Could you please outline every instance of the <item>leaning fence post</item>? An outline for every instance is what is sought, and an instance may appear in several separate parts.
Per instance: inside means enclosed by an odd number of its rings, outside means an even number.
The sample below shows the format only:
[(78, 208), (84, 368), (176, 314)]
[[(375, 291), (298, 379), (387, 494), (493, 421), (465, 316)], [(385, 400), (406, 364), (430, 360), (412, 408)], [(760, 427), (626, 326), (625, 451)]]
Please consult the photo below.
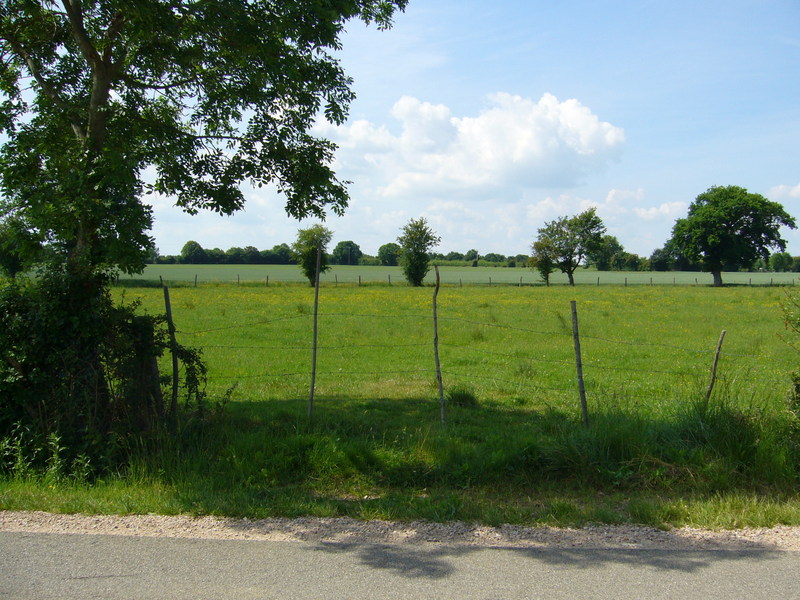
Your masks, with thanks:
[(588, 412), (582, 368), (582, 362), (578, 326), (578, 318), (577, 314), (576, 301), (571, 301), (571, 307), (573, 327), (573, 333), (578, 383), (579, 392), (581, 404), (583, 423), (585, 427), (589, 426)]
[(722, 345), (724, 338), (726, 334), (726, 330), (722, 330), (717, 346), (712, 366), (711, 377), (710, 383), (706, 394), (705, 403), (707, 408), (715, 384), (717, 368)]
[(315, 278), (315, 294), (314, 305), (313, 328), (312, 359), (312, 366), (310, 392), (308, 407), (308, 416), (311, 420), (313, 413), (313, 408), (315, 389), (317, 354), (318, 322), (318, 312), (319, 296), (322, 244), (320, 243), (317, 249), (317, 256)]
[(170, 427), (174, 428), (177, 415), (177, 410), (178, 388), (179, 384), (178, 377), (178, 366), (177, 345), (175, 333), (175, 328), (172, 313), (168, 286), (163, 286), (166, 316), (170, 340), (172, 361), (172, 391), (169, 417)]
[(441, 421), (442, 425), (446, 424), (445, 402), (443, 390), (443, 385), (439, 354), (438, 333), (437, 298), (440, 286), (440, 279), (438, 267), (435, 264), (435, 288), (433, 298), (433, 314), (434, 336), (434, 349), (436, 372), (439, 393)]

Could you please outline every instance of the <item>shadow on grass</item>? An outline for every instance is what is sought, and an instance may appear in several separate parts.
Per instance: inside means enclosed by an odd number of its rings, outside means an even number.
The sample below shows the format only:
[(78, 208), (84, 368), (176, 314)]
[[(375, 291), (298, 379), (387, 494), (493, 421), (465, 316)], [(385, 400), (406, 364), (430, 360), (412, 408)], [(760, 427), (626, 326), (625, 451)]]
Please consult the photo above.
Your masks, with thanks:
[(306, 415), (307, 399), (229, 404), (225, 411), (203, 421), (186, 421), (180, 435), (137, 454), (135, 471), (173, 488), (184, 512), (256, 517), (303, 515), (412, 520), (582, 525), (588, 522), (618, 523), (632, 521), (658, 526), (679, 521), (686, 516), (675, 499), (733, 493), (777, 495), (791, 493), (797, 480), (796, 429), (780, 415), (770, 419), (721, 404), (708, 409), (690, 405), (670, 419), (651, 420), (616, 410), (593, 415), (591, 428), (582, 428), (579, 417), (554, 410), (538, 411), (500, 404), (484, 404), (477, 407), (450, 407), (448, 425), (438, 423), (439, 405), (430, 399), (376, 399), (364, 401), (330, 397), (317, 401), (311, 421)]

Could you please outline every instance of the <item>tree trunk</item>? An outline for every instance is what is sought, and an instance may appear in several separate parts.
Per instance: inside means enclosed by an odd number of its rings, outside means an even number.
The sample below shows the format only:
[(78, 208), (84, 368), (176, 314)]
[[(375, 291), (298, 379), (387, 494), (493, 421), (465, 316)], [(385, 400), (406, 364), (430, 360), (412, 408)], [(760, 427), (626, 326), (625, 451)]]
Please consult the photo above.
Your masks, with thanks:
[(713, 286), (716, 287), (722, 287), (723, 284), (721, 275), (721, 271), (712, 271), (713, 281)]
[(570, 287), (575, 285), (574, 281), (574, 277), (573, 272), (569, 271), (567, 274)]

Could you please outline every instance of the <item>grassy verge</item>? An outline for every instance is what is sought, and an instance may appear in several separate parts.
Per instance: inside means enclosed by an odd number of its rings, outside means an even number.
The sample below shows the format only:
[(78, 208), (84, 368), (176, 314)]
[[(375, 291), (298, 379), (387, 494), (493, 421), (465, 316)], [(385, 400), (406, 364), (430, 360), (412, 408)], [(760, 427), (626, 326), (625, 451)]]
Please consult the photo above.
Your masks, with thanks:
[[(500, 523), (579, 525), (589, 522), (635, 522), (661, 526), (688, 525), (714, 527), (800, 525), (800, 502), (795, 491), (800, 470), (800, 426), (785, 400), (795, 356), (781, 339), (780, 290), (767, 288), (593, 288), (569, 289), (499, 288), (450, 289), (440, 295), (442, 356), (449, 398), (447, 426), (439, 425), (430, 342), (430, 291), (405, 288), (325, 288), (322, 295), (320, 375), (313, 421), (306, 418), (311, 290), (302, 287), (264, 288), (220, 286), (205, 289), (177, 288), (172, 302), (182, 341), (202, 346), (210, 363), (210, 402), (219, 401), (236, 385), (225, 408), (201, 420), (187, 415), (177, 436), (127, 444), (132, 459), (126, 469), (91, 482), (57, 467), (42, 475), (28, 472), (22, 460), (0, 479), (0, 508), (113, 513), (210, 514), (257, 517), (310, 515), (392, 519), (461, 520)], [(579, 300), (591, 426), (582, 428), (575, 390), (569, 301)], [(708, 405), (704, 400), (714, 345), (721, 329), (728, 329), (717, 388)], [(159, 289), (126, 290), (125, 295), (157, 313), (163, 298)], [(13, 439), (1, 451), (13, 456)]]

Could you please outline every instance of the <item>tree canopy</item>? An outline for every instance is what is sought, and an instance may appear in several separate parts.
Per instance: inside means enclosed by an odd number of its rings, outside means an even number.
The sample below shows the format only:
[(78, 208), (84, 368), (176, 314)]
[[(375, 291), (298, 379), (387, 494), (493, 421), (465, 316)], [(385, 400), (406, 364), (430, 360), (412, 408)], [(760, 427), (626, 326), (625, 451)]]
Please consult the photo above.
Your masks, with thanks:
[(133, 272), (144, 266), (152, 211), (140, 201), (144, 191), (170, 196), (190, 214), (204, 208), (228, 215), (243, 207), (244, 197), (240, 184), (273, 185), (286, 197), (285, 211), (293, 217), (324, 216), (328, 209), (340, 215), (349, 201), (345, 186), (330, 168), (335, 145), (309, 134), (315, 118), (322, 112), (330, 122), (343, 123), (353, 96), (348, 78), (331, 52), (338, 49), (345, 21), (355, 17), (388, 28), (394, 11), (404, 8), (408, 0), (337, 0), (321, 4), (307, 0), (203, 0), (82, 0), (8, 0), (0, 4), (0, 133), (8, 137), (0, 150), (1, 216), (15, 215), (42, 240), (54, 244), (71, 263), (92, 270), (114, 267)]
[(331, 255), (331, 261), (333, 264), (344, 265), (358, 265), (363, 253), (360, 248), (359, 245), (352, 241), (351, 240), (338, 242)]
[(441, 240), (429, 226), (425, 218), (410, 220), (402, 229), (402, 233), (398, 238), (398, 242), (401, 247), (399, 261), (407, 281), (414, 286), (421, 286), (425, 276), (429, 269), (430, 258), (429, 253), (432, 248), (439, 244)]
[(293, 256), (312, 286), (315, 284), (316, 278), (318, 253), (321, 249), (319, 274), (329, 271), (328, 258), (326, 251), (334, 232), (320, 224), (316, 224), (307, 228), (298, 230), (296, 240), (292, 247)]
[(606, 229), (597, 213), (595, 208), (591, 208), (573, 217), (561, 217), (548, 223), (538, 230), (538, 236), (532, 247), (532, 262), (536, 269), (538, 264), (545, 265), (549, 270), (547, 276), (541, 273), (546, 282), (554, 266), (568, 275), (569, 285), (574, 285), (574, 272), (589, 255), (599, 247)]
[(378, 258), (382, 266), (396, 266), (398, 263), (398, 257), (401, 249), (399, 245), (393, 242), (390, 242), (379, 247), (378, 252)]
[(701, 262), (703, 269), (712, 273), (715, 286), (722, 286), (722, 271), (750, 267), (760, 258), (768, 260), (771, 249), (785, 250), (786, 244), (780, 234), (780, 227), (796, 228), (795, 221), (780, 204), (769, 200), (758, 194), (748, 192), (745, 188), (734, 186), (719, 187), (714, 186), (698, 196), (690, 206), (687, 217), (675, 223), (669, 244), (680, 255), (689, 260)]

